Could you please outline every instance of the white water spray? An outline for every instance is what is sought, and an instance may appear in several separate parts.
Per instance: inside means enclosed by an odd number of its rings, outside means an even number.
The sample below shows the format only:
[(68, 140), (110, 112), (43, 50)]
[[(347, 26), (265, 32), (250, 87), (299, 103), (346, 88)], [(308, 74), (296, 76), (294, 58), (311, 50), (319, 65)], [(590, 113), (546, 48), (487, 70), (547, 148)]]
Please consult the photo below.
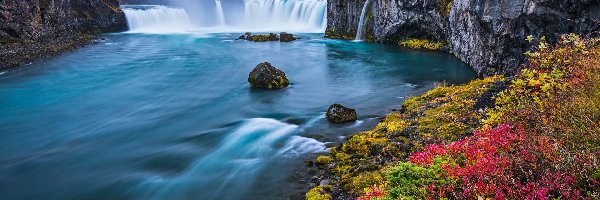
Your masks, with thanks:
[(369, 0), (366, 0), (366, 1), (362, 9), (359, 22), (355, 39), (357, 41), (363, 41), (364, 39), (366, 30), (364, 28), (365, 23), (364, 19), (367, 11), (368, 3), (369, 5)]
[(326, 10), (327, 2), (323, 0), (245, 0), (244, 4), (245, 10), (245, 20), (244, 24), (248, 26), (258, 27), (262, 26), (279, 27), (300, 27), (306, 30), (308, 29), (312, 29), (312, 31), (323, 32), (326, 26)]
[[(146, 32), (150, 33), (165, 32), (203, 32), (207, 33), (222, 32), (279, 32), (281, 31), (301, 33), (320, 33), (324, 32), (327, 22), (326, 16), (327, 6), (326, 0), (233, 0), (230, 2), (221, 2), (221, 0), (214, 0), (214, 4), (207, 5), (197, 1), (180, 1), (181, 8), (177, 8), (162, 6), (155, 6), (144, 8), (140, 8), (133, 6), (123, 6), (125, 12), (129, 23), (131, 32)], [(180, 16), (170, 15), (156, 15), (160, 12), (169, 13), (173, 11), (179, 12)], [(199, 12), (203, 10), (214, 10), (214, 12)]]
[(184, 9), (167, 7), (165, 6), (135, 6), (133, 7), (124, 7), (123, 10), (126, 16), (130, 33), (131, 32), (138, 33), (177, 33), (189, 31), (189, 30), (192, 25), (190, 18)]
[(217, 22), (218, 26), (224, 26), (226, 25), (225, 21), (225, 17), (221, 3), (221, 1), (219, 0), (215, 0), (215, 6)]

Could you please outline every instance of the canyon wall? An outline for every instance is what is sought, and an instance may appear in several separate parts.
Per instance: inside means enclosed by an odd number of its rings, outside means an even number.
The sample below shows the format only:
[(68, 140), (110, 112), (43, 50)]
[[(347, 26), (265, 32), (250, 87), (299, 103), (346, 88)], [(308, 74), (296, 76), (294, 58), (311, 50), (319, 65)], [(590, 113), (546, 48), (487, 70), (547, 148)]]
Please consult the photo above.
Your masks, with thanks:
[(123, 13), (120, 9), (118, 0), (79, 0), (75, 1), (69, 0), (1, 0), (0, 5), (0, 68), (4, 68), (18, 66), (37, 58), (48, 56), (78, 47), (90, 41), (91, 34), (105, 32), (127, 30), (126, 21)]
[[(449, 51), (465, 62), (472, 66), (479, 74), (486, 75), (496, 73), (510, 73), (515, 71), (524, 59), (523, 53), (528, 50), (530, 45), (524, 40), (530, 35), (537, 37), (546, 36), (551, 42), (556, 41), (561, 34), (569, 33), (598, 35), (600, 19), (600, 1), (596, 0), (371, 0), (367, 16), (367, 39), (374, 42), (387, 43), (395, 43), (410, 38), (427, 39), (446, 43)], [(328, 0), (328, 25), (325, 37), (349, 39), (355, 35), (362, 6), (366, 1), (346, 0)]]

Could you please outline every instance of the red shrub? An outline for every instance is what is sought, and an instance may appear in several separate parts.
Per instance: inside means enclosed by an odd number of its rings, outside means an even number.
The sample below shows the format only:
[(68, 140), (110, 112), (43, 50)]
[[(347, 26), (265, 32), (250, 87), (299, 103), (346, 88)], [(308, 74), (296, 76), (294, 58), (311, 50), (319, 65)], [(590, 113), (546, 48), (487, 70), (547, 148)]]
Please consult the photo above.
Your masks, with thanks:
[(439, 167), (445, 172), (444, 176), (457, 180), (457, 185), (432, 185), (427, 188), (432, 194), (446, 194), (458, 198), (475, 198), (480, 197), (500, 199), (547, 199), (558, 197), (565, 199), (582, 199), (582, 194), (577, 188), (577, 180), (575, 176), (563, 170), (562, 166), (566, 160), (557, 151), (558, 143), (548, 138), (524, 132), (519, 129), (505, 124), (493, 129), (488, 129), (476, 132), (474, 136), (446, 145), (430, 145), (422, 152), (413, 154), (409, 159), (413, 163), (426, 167)]

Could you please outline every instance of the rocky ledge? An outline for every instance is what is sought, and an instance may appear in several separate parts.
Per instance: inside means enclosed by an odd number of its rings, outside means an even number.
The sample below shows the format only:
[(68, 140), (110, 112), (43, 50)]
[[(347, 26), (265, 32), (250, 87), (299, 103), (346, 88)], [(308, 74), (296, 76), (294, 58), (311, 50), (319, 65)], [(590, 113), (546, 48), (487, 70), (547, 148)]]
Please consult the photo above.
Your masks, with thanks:
[(126, 30), (127, 26), (124, 14), (120, 8), (118, 0), (80, 0), (76, 1), (64, 0), (5, 0), (0, 2), (0, 69), (20, 66), (36, 59), (54, 55), (80, 47), (92, 41), (96, 33)]
[[(561, 34), (572, 33), (587, 35), (598, 35), (600, 18), (600, 1), (584, 0), (516, 0), (508, 1), (486, 0), (370, 0), (366, 15), (366, 27), (367, 41), (386, 43), (396, 43), (413, 39), (427, 40), (440, 43), (448, 44), (448, 50), (463, 61), (470, 65), (481, 75), (488, 75), (498, 73), (514, 73), (520, 64), (524, 62), (524, 53), (531, 48), (524, 40), (530, 35), (536, 38), (546, 36), (552, 44), (558, 40)], [(353, 39), (356, 33), (362, 8), (366, 1), (342, 0), (328, 0), (328, 25), (326, 31), (326, 37), (334, 38)]]

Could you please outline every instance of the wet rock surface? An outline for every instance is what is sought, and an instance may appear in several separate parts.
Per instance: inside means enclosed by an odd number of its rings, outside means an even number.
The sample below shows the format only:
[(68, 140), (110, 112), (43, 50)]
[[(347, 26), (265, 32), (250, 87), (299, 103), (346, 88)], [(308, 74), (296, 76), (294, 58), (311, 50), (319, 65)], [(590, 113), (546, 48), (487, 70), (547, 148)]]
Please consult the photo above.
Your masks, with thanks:
[(19, 66), (36, 59), (54, 55), (77, 48), (89, 43), (94, 39), (93, 34), (105, 32), (126, 30), (127, 26), (124, 14), (119, 7), (119, 2), (115, 0), (81, 0), (77, 1), (61, 0), (6, 0), (0, 2), (0, 69)]
[(284, 72), (274, 67), (268, 62), (264, 62), (257, 65), (249, 74), (248, 80), (251, 86), (255, 88), (272, 89), (279, 89), (287, 87), (289, 85), (289, 81), (286, 76)]
[(340, 104), (332, 104), (328, 109), (326, 115), (327, 119), (331, 122), (336, 123), (341, 123), (353, 121), (357, 120), (357, 115), (355, 110), (351, 108), (346, 107)]

